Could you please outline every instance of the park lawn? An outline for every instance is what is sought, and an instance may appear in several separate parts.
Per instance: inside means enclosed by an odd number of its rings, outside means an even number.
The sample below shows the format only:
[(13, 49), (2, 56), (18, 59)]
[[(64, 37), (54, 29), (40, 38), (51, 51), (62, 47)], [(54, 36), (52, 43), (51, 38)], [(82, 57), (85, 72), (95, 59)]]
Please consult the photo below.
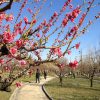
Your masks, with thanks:
[(31, 82), (35, 80), (35, 76), (34, 73), (31, 77), (27, 76), (24, 76), (15, 81), (11, 86), (11, 90), (13, 91), (10, 92), (0, 91), (0, 100), (9, 100), (9, 99), (11, 95), (15, 89), (16, 87), (15, 83), (18, 82), (22, 82), (20, 81), (25, 82)]
[(35, 80), (35, 75), (33, 74), (30, 78), (29, 75), (26, 75), (22, 77), (15, 81), (15, 82), (18, 81), (27, 82), (31, 82)]
[(78, 78), (75, 79), (71, 78), (64, 78), (63, 82), (63, 86), (61, 87), (59, 83), (59, 80), (57, 79), (55, 79), (49, 82), (45, 85), (46, 90), (53, 99), (54, 100), (100, 100), (100, 79), (98, 83), (97, 80), (95, 83), (94, 81), (94, 85), (93, 87), (89, 87), (90, 83), (89, 85), (89, 81), (88, 79)]

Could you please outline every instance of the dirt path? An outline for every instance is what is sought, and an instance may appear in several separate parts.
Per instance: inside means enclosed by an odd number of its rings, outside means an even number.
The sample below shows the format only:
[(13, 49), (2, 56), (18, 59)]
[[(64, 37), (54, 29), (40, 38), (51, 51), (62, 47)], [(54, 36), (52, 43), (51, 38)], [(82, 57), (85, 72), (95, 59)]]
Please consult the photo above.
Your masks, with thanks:
[(24, 85), (20, 88), (16, 88), (12, 95), (11, 96), (9, 100), (48, 100), (48, 99), (42, 90), (41, 86), (48, 81), (52, 80), (54, 78), (52, 77), (47, 77), (46, 81), (45, 79), (41, 78), (41, 82), (39, 84), (34, 82), (32, 83), (24, 83)]

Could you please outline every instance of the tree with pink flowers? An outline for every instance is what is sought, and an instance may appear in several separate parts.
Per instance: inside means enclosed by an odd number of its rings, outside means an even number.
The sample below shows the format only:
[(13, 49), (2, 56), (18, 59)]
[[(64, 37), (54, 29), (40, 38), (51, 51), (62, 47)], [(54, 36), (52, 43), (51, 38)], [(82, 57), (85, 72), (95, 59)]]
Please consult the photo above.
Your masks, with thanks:
[[(8, 0), (8, 6), (10, 3), (10, 8), (7, 8), (7, 6), (1, 8), (0, 11), (0, 64), (4, 69), (5, 67), (4, 65), (6, 65), (6, 70), (10, 70), (6, 72), (9, 73), (9, 74), (7, 78), (3, 78), (1, 82), (0, 83), (0, 90), (5, 90), (5, 92), (10, 85), (17, 79), (23, 76), (26, 72), (32, 68), (32, 67), (42, 65), (40, 64), (51, 62), (57, 64), (57, 60), (60, 58), (71, 54), (72, 49), (78, 49), (81, 44), (80, 43), (80, 42), (76, 43), (72, 42), (75, 40), (79, 37), (83, 35), (85, 35), (85, 33), (90, 25), (100, 18), (100, 14), (98, 11), (97, 15), (93, 15), (91, 20), (89, 19), (87, 24), (84, 25), (84, 27), (81, 27), (84, 23), (86, 17), (89, 15), (90, 9), (93, 9), (93, 4), (96, 0), (86, 1), (86, 2), (79, 5), (72, 5), (73, 0), (66, 0), (65, 2), (59, 11), (54, 11), (53, 14), (48, 14), (49, 18), (45, 19), (47, 18), (42, 19), (43, 16), (47, 16), (42, 12), (44, 5), (48, 3), (48, 0), (35, 0), (31, 2), (32, 1), (25, 0), (21, 1), (19, 0), (15, 0), (16, 2), (12, 0)], [(15, 12), (17, 10), (17, 15), (12, 14), (10, 11), (15, 3), (19, 4), (20, 8), (16, 9), (15, 8)], [(77, 68), (78, 61), (74, 61), (69, 63), (68, 65), (73, 69)], [(15, 73), (16, 66), (17, 68), (22, 67), (23, 70), (18, 71), (18, 73)], [(47, 9), (48, 12), (52, 6), (52, 2)], [(1, 0), (3, 1), (0, 4), (0, 5), (4, 5), (5, 1)], [(33, 5), (34, 9), (31, 9), (29, 5)], [(85, 5), (86, 9), (84, 11), (83, 8)], [(24, 15), (26, 12), (29, 16)], [(45, 55), (46, 59), (43, 58), (43, 55)], [(68, 8), (68, 12), (66, 11)]]

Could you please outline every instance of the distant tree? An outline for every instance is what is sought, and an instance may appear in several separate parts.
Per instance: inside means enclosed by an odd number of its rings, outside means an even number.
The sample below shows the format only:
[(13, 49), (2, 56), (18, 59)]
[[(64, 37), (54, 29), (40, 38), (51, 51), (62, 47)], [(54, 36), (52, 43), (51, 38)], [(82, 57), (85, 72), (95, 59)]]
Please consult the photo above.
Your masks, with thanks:
[(64, 77), (68, 77), (69, 75), (73, 75), (74, 79), (75, 77), (75, 73), (74, 72), (78, 65), (78, 61), (76, 60), (75, 60), (72, 62), (68, 62), (68, 60), (66, 58), (62, 57), (63, 58), (59, 58), (56, 62), (55, 65), (60, 69), (55, 72), (58, 77), (59, 77), (59, 81), (62, 87), (63, 83), (63, 79)]
[(82, 58), (82, 67), (80, 64), (80, 69), (81, 75), (82, 75), (88, 79), (90, 80), (90, 87), (93, 87), (93, 83), (94, 75), (95, 77), (97, 73), (98, 75), (98, 71), (100, 68), (100, 51), (98, 50), (94, 52), (93, 51), (89, 51), (89, 55), (88, 53), (85, 57)]

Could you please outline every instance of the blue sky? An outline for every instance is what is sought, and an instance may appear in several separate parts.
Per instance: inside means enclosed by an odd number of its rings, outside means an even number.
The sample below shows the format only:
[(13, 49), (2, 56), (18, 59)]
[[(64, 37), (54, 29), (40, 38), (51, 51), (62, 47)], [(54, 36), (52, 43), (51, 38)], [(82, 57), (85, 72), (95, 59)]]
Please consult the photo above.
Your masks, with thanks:
[[(76, 59), (74, 58), (79, 57), (79, 52), (82, 48), (83, 54), (86, 54), (87, 50), (92, 47), (98, 47), (98, 45), (100, 41), (100, 19), (98, 20), (94, 23), (94, 24), (90, 26), (85, 34), (86, 35), (84, 35), (80, 37), (72, 43), (74, 44), (78, 42), (80, 42), (81, 43), (80, 48), (79, 50), (73, 50), (71, 55), (70, 56), (68, 55), (65, 56), (69, 59), (71, 58), (72, 59)], [(59, 12), (63, 5), (66, 0), (47, 0), (47, 1), (44, 6), (42, 10), (40, 11), (39, 15), (44, 15), (39, 19), (37, 20), (39, 20), (36, 25), (33, 29), (35, 29), (39, 24), (39, 22), (40, 24), (42, 20), (46, 18), (48, 20), (49, 18), (50, 20), (51, 14), (52, 16), (55, 11)], [(19, 19), (19, 20), (26, 16), (26, 18), (27, 16), (30, 21), (31, 19), (31, 15), (27, 12), (26, 7), (28, 7), (32, 9), (34, 11), (35, 11), (34, 7), (38, 8), (39, 7), (42, 0), (40, 0), (40, 3), (36, 3), (32, 4), (31, 3), (27, 4), (28, 5), (24, 8), (26, 9), (23, 9), (22, 15)], [(86, 16), (86, 21), (84, 23), (82, 27), (84, 27), (87, 23), (89, 19), (93, 19), (93, 16), (99, 12), (100, 12), (100, 4), (99, 6), (95, 7), (92, 8), (89, 13), (87, 17)], [(13, 13), (15, 17), (18, 13), (19, 9), (21, 5), (22, 4), (17, 3), (14, 3), (12, 6), (11, 10), (7, 11), (7, 13)], [(73, 2), (72, 2), (74, 9), (79, 3), (79, 5), (83, 3), (83, 1), (89, 1), (87, 0), (73, 0)], [(62, 20), (59, 20), (63, 18), (65, 17), (63, 16), (62, 15), (57, 23), (56, 26), (59, 26), (59, 24)], [(51, 42), (47, 45), (51, 45), (49, 44), (53, 42), (50, 41), (53, 41), (53, 38), (56, 37), (55, 35), (51, 38), (50, 38), (49, 42)], [(100, 1), (99, 0), (95, 0), (94, 5), (94, 6), (99, 3), (100, 3)], [(68, 7), (64, 14), (65, 14), (69, 12), (70, 12)], [(47, 58), (46, 57), (45, 53), (42, 54), (43, 58)], [(54, 27), (52, 27), (50, 31), (51, 32), (56, 28)], [(86, 10), (86, 6), (81, 9), (84, 11)], [(65, 31), (69, 29), (68, 28), (64, 28), (66, 29), (63, 31), (67, 32)], [(14, 21), (11, 26), (13, 30), (13, 25)], [(28, 0), (29, 2), (34, 0)], [(50, 4), (52, 4), (52, 5), (50, 8)], [(70, 23), (69, 25), (71, 25)], [(38, 16), (37, 17), (38, 19)], [(47, 50), (46, 51), (47, 53)]]

